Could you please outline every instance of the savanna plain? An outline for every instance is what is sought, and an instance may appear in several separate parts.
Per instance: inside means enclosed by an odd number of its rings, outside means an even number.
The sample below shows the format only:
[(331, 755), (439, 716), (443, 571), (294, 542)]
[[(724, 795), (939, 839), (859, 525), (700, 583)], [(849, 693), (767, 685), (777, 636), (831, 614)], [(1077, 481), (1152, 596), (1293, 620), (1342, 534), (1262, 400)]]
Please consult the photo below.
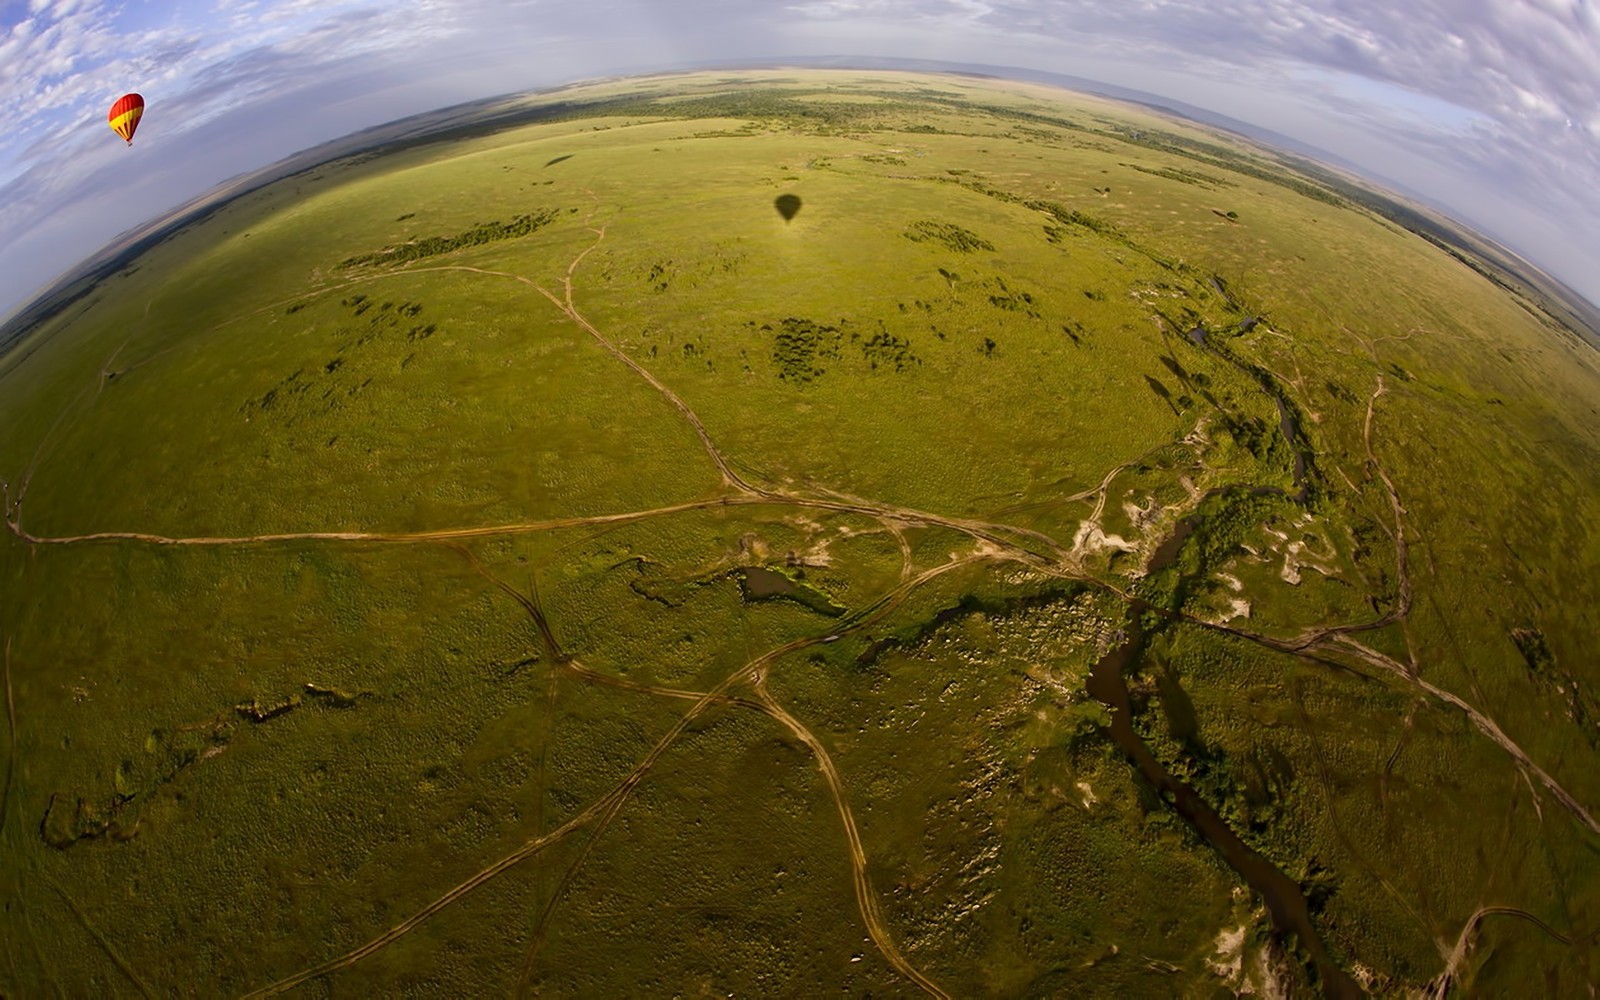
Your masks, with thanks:
[(0, 994), (15, 995), (1059, 996), (1064, 995), (1586, 995), (1600, 977), (1600, 611), (1600, 362), (1531, 288), (1358, 182), (1193, 123), (1084, 95), (954, 75), (778, 71), (610, 81), (519, 100), (520, 121), (437, 133), (315, 166), (237, 197), (136, 256), (0, 354), (0, 620), (6, 715), (0, 830)]

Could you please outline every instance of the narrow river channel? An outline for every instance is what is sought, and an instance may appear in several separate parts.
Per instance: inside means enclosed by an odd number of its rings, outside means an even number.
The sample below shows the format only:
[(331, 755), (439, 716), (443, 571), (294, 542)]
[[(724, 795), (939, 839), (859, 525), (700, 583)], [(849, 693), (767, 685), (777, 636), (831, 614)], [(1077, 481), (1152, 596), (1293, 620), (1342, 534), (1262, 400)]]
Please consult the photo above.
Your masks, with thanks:
[[(1220, 358), (1257, 382), (1274, 402), (1279, 418), (1278, 429), (1293, 453), (1293, 482), (1297, 492), (1291, 497), (1298, 503), (1304, 503), (1310, 492), (1305, 480), (1309, 453), (1309, 444), (1302, 434), (1299, 422), (1282, 386), (1268, 372), (1241, 362), (1235, 355), (1209, 341), (1210, 333), (1202, 326), (1195, 326), (1186, 335), (1188, 340), (1203, 350)], [(1259, 320), (1253, 317), (1245, 322), (1253, 327)]]
[[(1264, 899), (1275, 929), (1282, 934), (1293, 933), (1313, 960), (1325, 996), (1342, 1000), (1364, 996), (1358, 984), (1334, 961), (1313, 924), (1306, 898), (1298, 884), (1247, 845), (1206, 801), (1188, 785), (1169, 774), (1134, 729), (1126, 673), (1140, 663), (1145, 643), (1143, 617), (1146, 611), (1156, 610), (1140, 599), (1129, 600), (1123, 642), (1104, 655), (1092, 668), (1087, 684), (1089, 694), (1110, 709), (1109, 733), (1119, 748), (1163, 799)], [(1152, 562), (1151, 571), (1163, 568), (1175, 558), (1182, 539), (1194, 526), (1186, 522), (1175, 539), (1168, 539)]]

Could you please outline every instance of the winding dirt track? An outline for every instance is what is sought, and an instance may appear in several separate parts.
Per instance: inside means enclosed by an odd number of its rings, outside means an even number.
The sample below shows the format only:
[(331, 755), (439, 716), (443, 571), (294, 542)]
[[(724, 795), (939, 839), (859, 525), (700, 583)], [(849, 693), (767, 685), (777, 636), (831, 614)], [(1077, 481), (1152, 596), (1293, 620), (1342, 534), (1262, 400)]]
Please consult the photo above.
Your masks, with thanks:
[(787, 728), (810, 749), (829, 787), (849, 843), (854, 884), (858, 907), (874, 944), (895, 969), (930, 995), (943, 998), (949, 996), (907, 961), (894, 942), (883, 919), (880, 904), (867, 876), (867, 857), (846, 795), (844, 783), (830, 755), (817, 737), (789, 713), (772, 697), (763, 683), (758, 690), (758, 697), (769, 715)]
[[(689, 726), (715, 704), (738, 703), (728, 692), (739, 685), (758, 681), (772, 662), (816, 644), (833, 641), (839, 633), (796, 639), (761, 654), (730, 675), (709, 692), (699, 693), (691, 707), (616, 786), (551, 832), (528, 840), (522, 846), (469, 877), (381, 935), (344, 954), (252, 992), (247, 997), (270, 997), (350, 966), (405, 935), (476, 888), (523, 861), (598, 820), (602, 826), (612, 819), (663, 754), (676, 743)], [(977, 559), (953, 561), (925, 572), (909, 583), (900, 585), (885, 603), (881, 614), (863, 618), (851, 628), (862, 628), (889, 612), (921, 584)], [(868, 923), (869, 931), (889, 939), (870, 894), (864, 903), (857, 897), (863, 908), (870, 907), (875, 919)], [(910, 968), (901, 958), (898, 963), (886, 953), (885, 957), (897, 968)], [(769, 712), (766, 702), (751, 704), (757, 711)], [(683, 697), (697, 694), (679, 691), (670, 696)], [(911, 977), (919, 983), (927, 980), (919, 974)], [(857, 884), (859, 893), (865, 886), (864, 877)], [(937, 996), (946, 996), (935, 987), (930, 992)], [(848, 804), (843, 804), (840, 813), (848, 815)], [(850, 841), (859, 848), (859, 835)]]
[(66, 904), (79, 923), (117, 968), (139, 992), (146, 1000), (154, 1000), (155, 995), (133, 968), (69, 895), (46, 876), (44, 880)]
[[(893, 967), (932, 996), (949, 996), (909, 963), (894, 943), (866, 874), (867, 860), (846, 795), (845, 786), (824, 747), (811, 731), (782, 709), (766, 688), (767, 672), (772, 663), (792, 653), (839, 638), (874, 623), (893, 611), (915, 590), (935, 578), (985, 557), (976, 556), (945, 563), (901, 584), (872, 604), (870, 611), (833, 633), (796, 640), (749, 662), (714, 691), (698, 695), (695, 712), (711, 702), (752, 709), (776, 720), (812, 750), (839, 812), (849, 847), (858, 909), (876, 946)], [(535, 960), (547, 924), (570, 881), (585, 862), (626, 801), (626, 795), (610, 805), (598, 821), (592, 836), (566, 872), (540, 915), (519, 976), (519, 996), (530, 992)], [(749, 685), (756, 693), (756, 701), (726, 695), (730, 681)], [(694, 693), (632, 684), (632, 689), (663, 693), (668, 697), (685, 697)], [(583, 667), (585, 677), (607, 676)], [(515, 595), (532, 613), (538, 613)], [(503, 590), (512, 590), (497, 581)]]
[(1372, 666), (1394, 674), (1433, 698), (1461, 710), (1479, 731), (1502, 749), (1543, 784), (1564, 808), (1592, 832), (1600, 835), (1600, 826), (1588, 810), (1537, 764), (1491, 719), (1462, 698), (1419, 677), (1409, 667), (1346, 636), (1336, 636), (1333, 642)]
[[(798, 493), (752, 482), (735, 470), (690, 405), (592, 325), (576, 306), (572, 279), (581, 263), (605, 239), (605, 225), (591, 230), (597, 238), (568, 264), (559, 295), (520, 274), (461, 265), (401, 268), (372, 278), (427, 271), (463, 271), (514, 280), (532, 288), (660, 394), (690, 426), (723, 479), (723, 494), (649, 510), (508, 524), (412, 532), (288, 532), (241, 536), (172, 537), (129, 530), (57, 536), (36, 536), (22, 527), (22, 508), (31, 476), (66, 410), (40, 443), (13, 499), (9, 483), (0, 484), (6, 526), (20, 541), (36, 547), (121, 542), (180, 547), (254, 546), (299, 543), (405, 544), (442, 543), (463, 551), (486, 576), (533, 615), (554, 655), (553, 639), (535, 604), (488, 574), (459, 541), (617, 524), (729, 506), (784, 506), (856, 514), (879, 520), (899, 536), (904, 558), (900, 584), (836, 632), (794, 640), (754, 657), (711, 690), (702, 692), (639, 684), (590, 669), (567, 656), (553, 655), (556, 665), (578, 679), (647, 695), (692, 702), (690, 707), (618, 784), (555, 829), (535, 834), (513, 851), (450, 888), (426, 906), (355, 949), (252, 992), (249, 996), (271, 996), (350, 966), (400, 938), (481, 885), (580, 830), (594, 826), (590, 840), (566, 874), (571, 876), (653, 766), (697, 718), (716, 706), (759, 712), (777, 722), (810, 750), (834, 800), (847, 844), (858, 909), (874, 945), (895, 970), (929, 995), (946, 996), (936, 984), (910, 964), (896, 946), (867, 875), (867, 856), (851, 811), (845, 783), (824, 744), (770, 694), (765, 685), (768, 668), (787, 655), (864, 627), (897, 607), (912, 591), (945, 572), (981, 560), (1017, 562), (1057, 577), (1074, 580), (1126, 597), (1115, 586), (1086, 574), (1079, 553), (1040, 531), (974, 519), (955, 518), (879, 503), (830, 491)], [(1461, 698), (1418, 677), (1414, 663), (1401, 663), (1356, 641), (1351, 634), (1405, 620), (1411, 601), (1406, 532), (1400, 495), (1371, 448), (1375, 403), (1385, 390), (1381, 375), (1367, 409), (1364, 431), (1369, 471), (1384, 482), (1393, 512), (1398, 584), (1397, 604), (1377, 620), (1313, 630), (1288, 640), (1200, 621), (1194, 623), (1327, 666), (1329, 655), (1351, 656), (1434, 699), (1463, 710), (1484, 735), (1500, 746), (1590, 830), (1600, 834), (1600, 823), (1492, 721)], [(899, 525), (943, 527), (966, 535), (980, 544), (976, 554), (913, 575), (910, 554)], [(1486, 906), (1472, 916), (1436, 985), (1440, 996), (1449, 985), (1476, 925), (1485, 916), (1506, 911), (1539, 922), (1521, 911)], [(1126, 465), (1111, 469), (1098, 485), (1070, 499), (1095, 499), (1095, 520), (1103, 510), (1111, 482)], [(523, 968), (526, 985), (538, 942), (537, 930)], [(8, 717), (13, 717), (7, 660)], [(562, 896), (560, 887), (550, 896), (550, 908)]]
[(1445, 969), (1429, 985), (1429, 991), (1434, 1000), (1444, 1000), (1468, 952), (1481, 922), (1488, 916), (1499, 915), (1516, 917), (1533, 924), (1553, 939), (1570, 947), (1574, 942), (1572, 938), (1556, 930), (1536, 916), (1520, 908), (1505, 906), (1480, 906), (1467, 920), (1447, 960)]
[(1396, 594), (1394, 606), (1377, 618), (1367, 622), (1354, 623), (1309, 630), (1293, 641), (1301, 648), (1309, 648), (1339, 636), (1380, 629), (1397, 622), (1404, 622), (1410, 612), (1412, 600), (1412, 588), (1409, 570), (1409, 544), (1404, 521), (1405, 510), (1393, 481), (1375, 455), (1372, 443), (1372, 428), (1376, 402), (1387, 390), (1381, 373), (1376, 380), (1376, 387), (1368, 402), (1364, 421), (1363, 440), (1367, 456), (1368, 477), (1376, 475), (1384, 484), (1392, 511), (1393, 527), (1379, 523), (1395, 547), (1396, 565)]

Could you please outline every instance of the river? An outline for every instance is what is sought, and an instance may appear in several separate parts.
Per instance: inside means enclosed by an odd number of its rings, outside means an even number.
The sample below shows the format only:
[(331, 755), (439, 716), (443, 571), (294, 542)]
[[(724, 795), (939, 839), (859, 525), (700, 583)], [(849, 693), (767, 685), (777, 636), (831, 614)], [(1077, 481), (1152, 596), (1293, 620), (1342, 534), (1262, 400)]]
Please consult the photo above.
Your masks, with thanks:
[[(1243, 363), (1229, 352), (1210, 343), (1208, 331), (1202, 326), (1195, 326), (1185, 335), (1190, 342), (1226, 361), (1256, 381), (1273, 400), (1279, 416), (1279, 430), (1293, 453), (1293, 483), (1297, 491), (1292, 497), (1297, 503), (1304, 503), (1309, 494), (1309, 487), (1305, 480), (1308, 461), (1309, 444), (1302, 436), (1297, 417), (1282, 388), (1270, 374), (1259, 368)], [(1247, 330), (1259, 321), (1259, 317), (1250, 317), (1240, 326)]]
[[(1333, 959), (1313, 924), (1307, 900), (1299, 885), (1245, 843), (1196, 791), (1167, 772), (1133, 727), (1131, 701), (1125, 675), (1140, 663), (1145, 642), (1143, 618), (1147, 611), (1161, 611), (1136, 598), (1129, 600), (1123, 641), (1097, 661), (1088, 677), (1087, 692), (1107, 707), (1110, 717), (1109, 732), (1117, 746), (1155, 790), (1201, 837), (1207, 841), (1265, 902), (1276, 932), (1295, 935), (1311, 957), (1325, 995), (1340, 1000), (1364, 996), (1359, 986)], [(1175, 559), (1182, 540), (1195, 527), (1189, 518), (1159, 550), (1150, 570), (1163, 569)]]

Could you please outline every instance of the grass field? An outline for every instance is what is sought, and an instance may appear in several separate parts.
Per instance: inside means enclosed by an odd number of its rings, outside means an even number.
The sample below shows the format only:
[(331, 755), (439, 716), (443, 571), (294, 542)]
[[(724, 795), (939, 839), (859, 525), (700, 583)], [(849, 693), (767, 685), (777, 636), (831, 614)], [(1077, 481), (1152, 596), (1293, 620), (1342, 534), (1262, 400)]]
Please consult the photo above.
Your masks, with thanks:
[[(246, 194), (159, 244), (0, 356), (0, 628), (8, 718), (1, 820), (0, 994), (8, 995), (1157, 995), (1241, 992), (1573, 994), (1600, 978), (1600, 679), (1591, 648), (1600, 633), (1600, 357), (1535, 302), (1264, 149), (1188, 123), (1082, 95), (955, 76), (788, 71), (621, 80), (528, 99), (525, 122), (333, 161)], [(1124, 686), (1130, 730), (1088, 687)], [(1192, 792), (1239, 846), (1181, 805)]]

